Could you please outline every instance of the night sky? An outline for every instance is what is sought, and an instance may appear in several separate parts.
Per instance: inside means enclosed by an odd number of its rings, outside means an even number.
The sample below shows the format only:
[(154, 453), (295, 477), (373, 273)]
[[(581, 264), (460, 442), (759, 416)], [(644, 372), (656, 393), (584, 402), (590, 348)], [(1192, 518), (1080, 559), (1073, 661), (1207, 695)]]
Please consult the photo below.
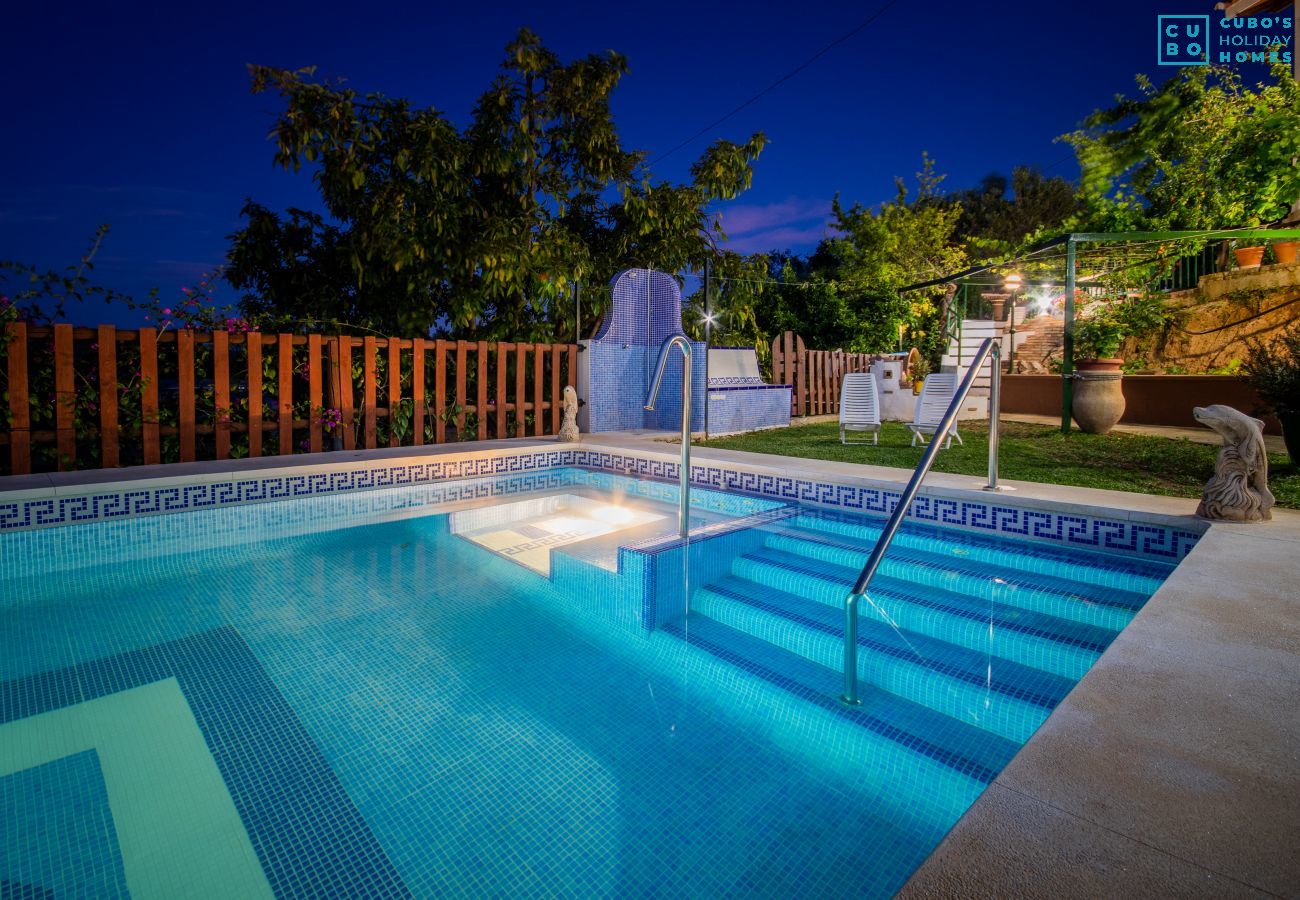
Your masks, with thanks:
[[(5, 15), (6, 127), (0, 145), (0, 257), (55, 267), (74, 262), (99, 222), (113, 229), (98, 258), (97, 281), (141, 296), (154, 285), (169, 297), (221, 262), (245, 196), (272, 207), (318, 206), (310, 176), (276, 169), (267, 135), (278, 109), (275, 96), (249, 94), (246, 62), (291, 68), (316, 65), (320, 75), (345, 76), (352, 86), (435, 105), (462, 125), (519, 26), (527, 25), (564, 58), (612, 48), (629, 57), (630, 68), (613, 101), (625, 146), (661, 153), (730, 110), (866, 19), (884, 0), (834, 3), (521, 4), (340, 3), (323, 0), (313, 4), (15, 4)], [(752, 190), (724, 209), (732, 250), (811, 249), (823, 234), (831, 197), (874, 204), (892, 196), (895, 175), (911, 178), (928, 150), (954, 190), (973, 185), (986, 173), (1028, 163), (1071, 178), (1078, 174), (1068, 147), (1052, 141), (1118, 92), (1131, 92), (1137, 71), (1162, 79), (1174, 70), (1155, 66), (1157, 13), (1213, 13), (1211, 1), (1136, 0), (1123, 4), (1064, 2), (1019, 4), (900, 0), (866, 29), (708, 135), (656, 165), (656, 175), (680, 180), (711, 137), (741, 138), (765, 129), (771, 142), (758, 163)], [(80, 322), (105, 318), (100, 310), (72, 313)], [(106, 319), (130, 325), (137, 315), (123, 311)]]

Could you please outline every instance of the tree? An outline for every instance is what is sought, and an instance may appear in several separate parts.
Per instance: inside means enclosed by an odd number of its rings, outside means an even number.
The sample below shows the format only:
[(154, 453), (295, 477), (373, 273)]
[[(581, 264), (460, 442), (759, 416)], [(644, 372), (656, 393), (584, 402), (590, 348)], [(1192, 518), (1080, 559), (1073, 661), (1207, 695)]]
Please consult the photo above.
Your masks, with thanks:
[(1274, 67), (1273, 82), (1246, 89), (1234, 71), (1219, 67), (1187, 67), (1158, 88), (1146, 76), (1137, 77), (1138, 97), (1119, 97), (1115, 106), (1093, 113), (1080, 129), (1062, 138), (1075, 148), (1083, 174), (1081, 187), (1091, 230), (1133, 228), (1207, 230), (1276, 222), (1300, 194), (1300, 89), (1285, 66)]
[(834, 250), (839, 278), (872, 289), (897, 290), (908, 285), (947, 274), (965, 266), (966, 255), (953, 239), (962, 211), (960, 205), (945, 201), (938, 188), (945, 177), (935, 173), (933, 160), (923, 155), (923, 169), (917, 173), (917, 192), (911, 199), (903, 179), (896, 179), (896, 197), (874, 210), (859, 203), (844, 207), (837, 196), (833, 202), (834, 227), (843, 235), (826, 243)]
[(286, 103), (275, 130), (277, 164), (293, 171), (310, 165), (329, 218), (294, 209), (284, 218), (249, 202), (246, 227), (231, 237), (230, 278), (251, 308), (308, 318), (333, 317), (394, 333), (438, 333), (533, 340), (555, 338), (571, 282), (601, 283), (626, 266), (643, 265), (674, 271), (710, 253), (720, 224), (709, 205), (733, 198), (751, 185), (753, 163), (766, 143), (761, 132), (742, 144), (719, 140), (693, 165), (689, 185), (652, 179), (641, 152), (623, 149), (610, 109), (610, 96), (628, 67), (623, 57), (611, 52), (564, 63), (526, 28), (507, 48), (500, 74), (475, 105), (469, 125), (460, 130), (436, 110), (315, 81), (312, 69), (292, 71), (250, 66), (254, 92), (276, 90)]
[(941, 287), (898, 295), (904, 287), (959, 271), (966, 263), (966, 252), (954, 238), (963, 207), (944, 198), (939, 189), (944, 177), (935, 173), (934, 161), (924, 154), (922, 170), (916, 174), (917, 190), (911, 197), (902, 179), (896, 179), (897, 195), (874, 210), (856, 203), (845, 209), (837, 196), (832, 207), (840, 237), (825, 241), (811, 259), (814, 269), (846, 291), (858, 319), (860, 335), (856, 349), (876, 351), (890, 349), (897, 344), (900, 326), (905, 329), (906, 339), (931, 351), (941, 329), (936, 301), (943, 291)]
[(1024, 244), (1026, 239), (1042, 230), (1059, 227), (1079, 210), (1077, 187), (1067, 179), (1056, 177), (1048, 178), (1034, 167), (1015, 167), (1010, 180), (996, 172), (985, 177), (978, 188), (962, 191), (944, 198), (961, 205), (963, 211), (953, 231), (954, 239), (964, 244), (972, 259), (988, 259), (1008, 255)]

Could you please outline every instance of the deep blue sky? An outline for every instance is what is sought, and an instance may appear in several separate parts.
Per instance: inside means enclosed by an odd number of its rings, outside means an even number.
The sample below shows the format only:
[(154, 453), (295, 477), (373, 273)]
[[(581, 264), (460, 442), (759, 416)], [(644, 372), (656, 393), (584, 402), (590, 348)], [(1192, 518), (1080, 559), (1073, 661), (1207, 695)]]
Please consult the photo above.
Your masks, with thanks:
[[(866, 18), (882, 0), (835, 3), (664, 3), (632, 11), (623, 3), (345, 3), (322, 0), (313, 4), (18, 4), (6, 14), (4, 139), (0, 141), (0, 257), (55, 267), (74, 261), (98, 222), (113, 225), (95, 271), (100, 282), (137, 295), (156, 285), (168, 296), (221, 262), (245, 196), (274, 208), (316, 204), (310, 176), (275, 169), (267, 134), (278, 108), (274, 96), (249, 94), (246, 62), (293, 68), (315, 64), (320, 74), (346, 77), (358, 91), (376, 90), (438, 107), (462, 124), (518, 27), (528, 25), (565, 58), (612, 48), (629, 57), (630, 70), (613, 99), (625, 146), (661, 153), (733, 107)], [(750, 192), (726, 208), (735, 250), (810, 249), (821, 235), (832, 196), (873, 204), (891, 196), (896, 174), (912, 178), (924, 149), (934, 157), (952, 189), (974, 185), (986, 173), (1028, 163), (1072, 178), (1077, 172), (1067, 147), (1052, 141), (1118, 92), (1131, 92), (1134, 73), (1167, 74), (1155, 65), (1157, 13), (1214, 13), (1203, 0), (1135, 0), (1123, 5), (1074, 2), (1020, 5), (902, 0), (866, 29), (708, 136), (742, 139), (760, 128), (770, 135)], [(655, 167), (658, 175), (680, 179), (708, 140), (703, 138)], [(125, 313), (109, 317), (125, 324), (135, 320)]]

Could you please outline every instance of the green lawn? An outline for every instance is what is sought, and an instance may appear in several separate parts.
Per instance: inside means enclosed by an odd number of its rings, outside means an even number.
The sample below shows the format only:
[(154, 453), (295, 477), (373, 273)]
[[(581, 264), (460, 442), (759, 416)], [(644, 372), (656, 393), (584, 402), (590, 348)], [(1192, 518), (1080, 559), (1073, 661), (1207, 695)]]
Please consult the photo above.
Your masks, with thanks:
[[(1004, 421), (1001, 427), (1000, 474), (1001, 478), (1196, 498), (1212, 473), (1217, 447), (1183, 440), (1115, 433), (1103, 437), (1074, 432), (1067, 437), (1055, 428)], [(919, 462), (923, 449), (910, 447), (910, 434), (901, 423), (884, 423), (878, 445), (841, 445), (837, 423), (829, 422), (752, 433), (702, 442), (704, 446), (779, 455), (861, 463), (912, 469)], [(940, 451), (934, 471), (981, 476), (987, 472), (987, 422), (966, 422), (959, 427), (965, 444)], [(1271, 488), (1280, 507), (1300, 508), (1300, 467), (1290, 464), (1284, 454), (1270, 455)]]

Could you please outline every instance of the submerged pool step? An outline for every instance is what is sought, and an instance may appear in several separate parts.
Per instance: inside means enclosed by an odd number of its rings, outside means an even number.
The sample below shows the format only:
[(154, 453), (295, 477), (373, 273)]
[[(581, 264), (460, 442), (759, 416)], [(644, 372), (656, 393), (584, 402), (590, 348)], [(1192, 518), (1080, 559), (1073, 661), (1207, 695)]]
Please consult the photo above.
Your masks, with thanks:
[[(973, 561), (964, 557), (904, 547), (895, 544), (882, 561), (880, 574), (924, 583), (977, 596), (989, 596), (1001, 603), (1081, 623), (1119, 631), (1130, 621), (1145, 600), (1145, 596), (1125, 589), (1075, 581), (1051, 575), (1013, 570), (1005, 566)], [(765, 543), (770, 547), (859, 570), (867, 563), (874, 544), (826, 531), (796, 527), (773, 528)]]
[[(863, 620), (883, 620), (906, 632), (924, 635), (977, 652), (1074, 679), (1081, 678), (1117, 633), (922, 583), (909, 573), (907, 580), (883, 575), (876, 576), (870, 590), (871, 603), (860, 608)], [(767, 547), (734, 560), (732, 573), (757, 583), (841, 609), (859, 570)]]
[(848, 722), (868, 730), (896, 745), (893, 759), (874, 761), (885, 768), (914, 765), (916, 753), (978, 782), (981, 787), (989, 783), (1018, 750), (1018, 744), (871, 685), (862, 686), (860, 707), (847, 707), (836, 699), (843, 682), (840, 672), (703, 615), (692, 612), (685, 628), (680, 622), (666, 628), (677, 637)]
[[(1000, 570), (1049, 575), (1075, 582), (1119, 589), (1138, 602), (1154, 593), (1172, 570), (1172, 564), (1092, 553), (1087, 551), (1022, 542), (1013, 546), (994, 537), (913, 523), (909, 521), (895, 535), (891, 548), (921, 550), (964, 561), (990, 565)], [(843, 536), (862, 544), (869, 553), (881, 533), (882, 525), (864, 523), (860, 518), (843, 518), (830, 514), (793, 516), (786, 524), (800, 528)]]
[[(863, 616), (859, 632), (858, 675), (862, 681), (956, 719), (1017, 742), (1025, 741), (1073, 685), (1069, 679), (919, 634), (900, 633), (883, 621)], [(694, 593), (692, 611), (795, 653), (833, 671), (843, 665), (843, 610), (732, 575)]]

